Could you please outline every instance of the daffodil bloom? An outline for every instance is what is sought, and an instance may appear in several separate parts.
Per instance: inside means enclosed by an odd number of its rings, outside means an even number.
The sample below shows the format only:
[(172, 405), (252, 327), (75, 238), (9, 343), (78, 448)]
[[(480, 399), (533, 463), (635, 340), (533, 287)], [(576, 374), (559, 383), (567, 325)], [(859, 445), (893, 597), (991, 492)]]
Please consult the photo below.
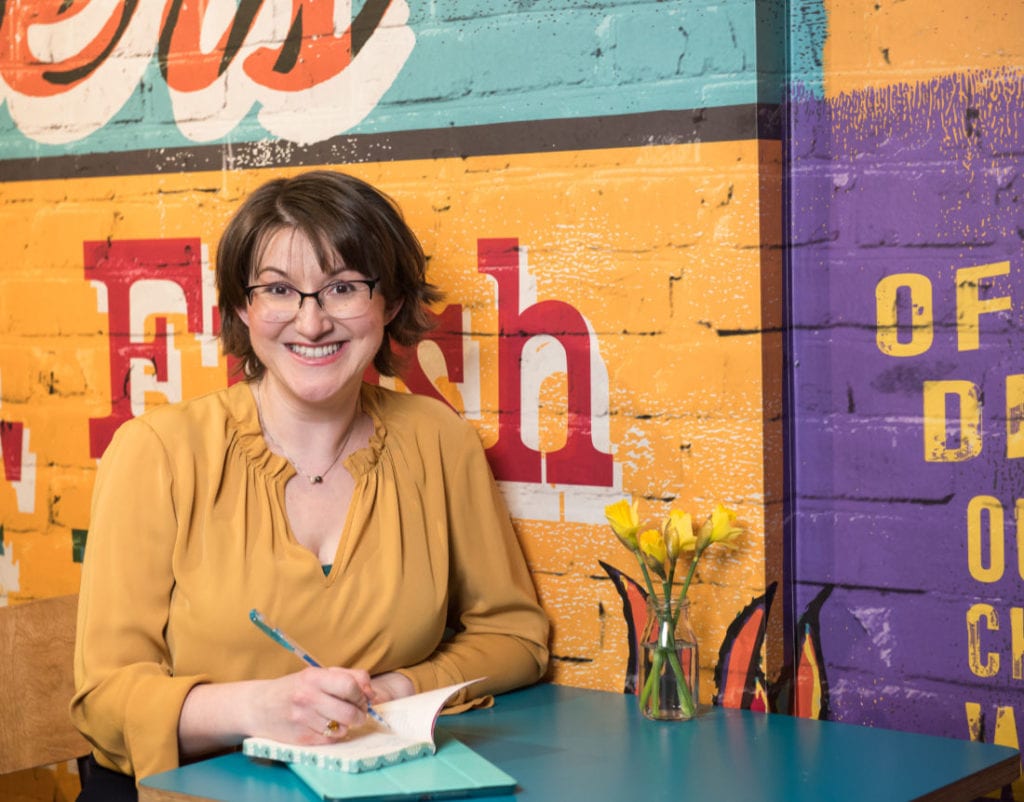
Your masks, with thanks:
[(697, 543), (693, 528), (691, 514), (673, 509), (663, 523), (662, 528), (669, 562), (674, 564), (682, 552), (695, 550)]
[(696, 533), (696, 544), (695, 551), (699, 555), (710, 545), (713, 528), (711, 519), (710, 517), (701, 524)]
[(638, 549), (637, 533), (640, 526), (637, 502), (623, 499), (605, 507), (606, 518), (613, 531), (626, 548), (634, 552)]
[(711, 527), (709, 539), (709, 543), (722, 543), (728, 547), (737, 548), (736, 540), (743, 530), (735, 526), (736, 515), (734, 511), (718, 503), (711, 515)]
[(667, 555), (665, 541), (660, 530), (650, 529), (639, 534), (639, 550), (646, 564), (661, 577), (665, 577), (665, 570), (664, 566)]

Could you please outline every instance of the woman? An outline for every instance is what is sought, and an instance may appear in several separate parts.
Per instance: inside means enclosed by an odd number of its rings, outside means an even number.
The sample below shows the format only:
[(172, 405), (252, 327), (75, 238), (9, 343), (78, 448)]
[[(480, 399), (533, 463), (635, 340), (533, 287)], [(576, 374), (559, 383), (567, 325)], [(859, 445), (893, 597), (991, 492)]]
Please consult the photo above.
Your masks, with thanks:
[[(134, 793), (134, 781), (211, 752), (235, 747), (250, 734), (301, 744), (328, 744), (365, 720), (367, 705), (481, 676), (453, 701), (457, 709), (488, 702), (489, 695), (538, 680), (546, 670), (548, 625), (476, 432), (443, 404), (425, 397), (389, 391), (361, 380), (371, 363), (382, 376), (396, 375), (391, 342), (414, 345), (429, 327), (426, 306), (441, 296), (426, 280), (424, 253), (395, 206), (372, 186), (344, 174), (317, 171), (265, 184), (246, 200), (224, 232), (216, 255), (223, 349), (240, 360), (246, 381), (184, 403), (158, 408), (122, 425), (105, 453), (97, 477), (80, 597), (73, 720), (95, 747), (80, 800), (112, 799), (111, 784)], [(311, 668), (248, 623), (251, 608), (304, 646), (325, 668)]]

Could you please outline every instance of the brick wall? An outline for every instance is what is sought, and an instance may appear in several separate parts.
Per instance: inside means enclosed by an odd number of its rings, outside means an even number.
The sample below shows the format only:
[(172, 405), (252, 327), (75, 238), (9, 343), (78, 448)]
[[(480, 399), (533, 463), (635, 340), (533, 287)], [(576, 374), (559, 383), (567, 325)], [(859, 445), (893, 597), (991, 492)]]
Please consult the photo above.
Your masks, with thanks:
[(978, 10), (956, 3), (849, 4), (825, 2), (818, 35), (823, 41), (822, 78), (791, 85), (789, 156), (792, 340), (794, 523), (798, 607), (824, 590), (830, 594), (821, 614), (821, 647), (826, 656), (832, 716), (843, 720), (1017, 745), (1021, 581), (1018, 559), (1021, 512), (1021, 299), (1024, 294), (1020, 178), (1024, 161), (1024, 129), (1019, 112), (1024, 87), (1024, 49), (1014, 33), (1024, 22), (1018, 3), (995, 3)]

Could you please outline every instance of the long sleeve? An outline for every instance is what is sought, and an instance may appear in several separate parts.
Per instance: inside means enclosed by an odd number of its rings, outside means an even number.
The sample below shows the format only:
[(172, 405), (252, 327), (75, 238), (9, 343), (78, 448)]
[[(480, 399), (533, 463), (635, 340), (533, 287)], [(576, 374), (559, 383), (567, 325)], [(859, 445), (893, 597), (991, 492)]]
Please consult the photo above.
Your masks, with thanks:
[(75, 661), (76, 693), (70, 710), (75, 724), (95, 746), (98, 760), (123, 773), (144, 776), (177, 766), (177, 722), (183, 700), (193, 686), (206, 678), (202, 675), (172, 676), (172, 660), (164, 637), (173, 582), (171, 562), (181, 512), (175, 508), (171, 492), (172, 478), (169, 460), (159, 440), (145, 423), (135, 420), (119, 429), (101, 462), (96, 482), (80, 596)]
[(478, 677), (486, 679), (465, 689), (452, 701), (455, 708), (475, 699), (536, 682), (545, 674), (548, 661), (549, 620), (540, 606), (505, 503), (494, 480), (475, 429), (459, 420), (453, 442), (446, 442), (441, 452), (449, 547), (447, 574), (451, 635), (424, 661), (402, 669), (420, 691)]

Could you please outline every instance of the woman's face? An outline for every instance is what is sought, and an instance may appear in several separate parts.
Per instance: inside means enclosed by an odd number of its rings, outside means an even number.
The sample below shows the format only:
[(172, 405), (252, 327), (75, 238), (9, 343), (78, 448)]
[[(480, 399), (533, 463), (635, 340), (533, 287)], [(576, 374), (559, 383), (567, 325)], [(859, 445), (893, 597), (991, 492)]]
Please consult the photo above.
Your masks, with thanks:
[[(267, 322), (261, 315), (260, 300), (256, 297), (236, 311), (248, 328), (253, 350), (266, 369), (265, 377), (268, 391), (292, 397), (293, 401), (309, 405), (329, 405), (358, 391), (364, 372), (381, 346), (385, 326), (398, 310), (388, 310), (379, 284), (374, 290), (367, 310), (357, 317), (338, 320), (324, 312), (313, 297), (304, 298), (300, 308), (296, 297), (294, 318), (285, 322)], [(274, 233), (264, 249), (250, 284), (285, 284), (305, 293), (315, 292), (334, 282), (371, 278), (343, 265), (340, 271), (327, 274), (320, 263), (315, 250), (304, 233), (286, 227)]]

